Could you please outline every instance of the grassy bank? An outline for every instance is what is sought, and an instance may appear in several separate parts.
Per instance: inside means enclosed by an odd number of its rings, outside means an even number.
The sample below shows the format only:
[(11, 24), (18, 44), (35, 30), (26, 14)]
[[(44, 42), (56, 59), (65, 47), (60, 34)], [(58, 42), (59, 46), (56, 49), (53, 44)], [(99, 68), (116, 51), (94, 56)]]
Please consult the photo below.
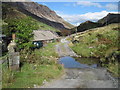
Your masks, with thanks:
[(79, 33), (68, 39), (71, 40), (73, 42), (73, 46), (72, 44), (71, 47), (77, 54), (82, 56), (83, 57), (89, 57), (87, 58), (91, 57), (100, 58), (100, 60), (102, 64), (102, 65), (107, 67), (109, 71), (115, 74), (115, 76), (116, 76), (120, 75), (118, 73), (118, 58), (120, 54), (120, 51), (118, 50), (119, 42), (118, 38), (120, 37), (118, 37), (119, 31), (118, 24), (113, 24), (103, 27), (92, 29), (85, 32), (81, 34), (82, 33)]
[(39, 86), (43, 84), (46, 81), (50, 81), (50, 80), (58, 77), (63, 73), (63, 69), (61, 65), (57, 64), (57, 60), (58, 56), (55, 52), (54, 47), (55, 43), (51, 43), (47, 45), (47, 46), (35, 51), (27, 53), (25, 51), (21, 52), (21, 63), (22, 61), (21, 70), (17, 72), (13, 71), (12, 73), (7, 67), (3, 65), (3, 77), (2, 84), (3, 88), (30, 88), (35, 86)]

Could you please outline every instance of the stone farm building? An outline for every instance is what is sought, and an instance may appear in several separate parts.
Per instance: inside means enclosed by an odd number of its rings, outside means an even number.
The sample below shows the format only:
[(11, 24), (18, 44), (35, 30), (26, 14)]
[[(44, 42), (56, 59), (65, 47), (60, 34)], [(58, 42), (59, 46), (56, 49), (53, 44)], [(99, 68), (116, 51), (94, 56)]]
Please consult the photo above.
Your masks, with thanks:
[(47, 30), (33, 30), (34, 38), (33, 42), (42, 42), (43, 44), (44, 45), (49, 42), (55, 41), (55, 40), (59, 41), (59, 35), (58, 37), (57, 33)]

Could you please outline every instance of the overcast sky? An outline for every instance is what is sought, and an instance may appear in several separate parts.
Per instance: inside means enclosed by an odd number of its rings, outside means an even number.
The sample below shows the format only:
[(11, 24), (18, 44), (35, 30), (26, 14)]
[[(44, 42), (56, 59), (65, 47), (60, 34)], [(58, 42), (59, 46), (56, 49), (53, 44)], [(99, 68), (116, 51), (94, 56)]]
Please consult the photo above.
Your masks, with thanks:
[(77, 2), (39, 2), (39, 4), (42, 4), (47, 6), (52, 10), (54, 10), (57, 14), (70, 23), (75, 25), (79, 25), (79, 24), (88, 20), (94, 21), (98, 21), (97, 20), (102, 18), (108, 14), (109, 13), (118, 13), (118, 3), (116, 2), (96, 2), (84, 1), (81, 1)]

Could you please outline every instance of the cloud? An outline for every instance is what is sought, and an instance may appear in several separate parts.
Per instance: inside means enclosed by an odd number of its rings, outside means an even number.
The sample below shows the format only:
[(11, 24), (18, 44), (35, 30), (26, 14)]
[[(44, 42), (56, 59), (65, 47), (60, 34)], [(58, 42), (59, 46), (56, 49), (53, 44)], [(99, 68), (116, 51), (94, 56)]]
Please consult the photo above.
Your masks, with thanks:
[(118, 10), (118, 6), (119, 5), (115, 4), (110, 3), (112, 4), (100, 5), (102, 4), (98, 3), (87, 1), (78, 1), (80, 2), (76, 2), (76, 3), (72, 5), (74, 6), (79, 5), (88, 7), (92, 6), (100, 8), (104, 8), (108, 10)]
[(110, 12), (106, 11), (102, 11), (100, 12), (93, 12), (95, 13), (90, 12), (83, 14), (81, 14), (69, 15), (58, 12), (57, 13), (57, 14), (70, 23), (75, 25), (79, 25), (79, 24), (88, 20), (95, 22), (96, 21), (104, 17), (109, 13), (118, 13), (116, 12)]
[(40, 3), (43, 5), (47, 6), (47, 4), (45, 3)]
[(106, 9), (111, 10), (118, 10), (118, 5), (114, 4), (107, 4), (105, 7)]
[(80, 2), (76, 2), (76, 5), (89, 6), (93, 6), (101, 8), (102, 6), (98, 3), (96, 3), (88, 1), (78, 1)]

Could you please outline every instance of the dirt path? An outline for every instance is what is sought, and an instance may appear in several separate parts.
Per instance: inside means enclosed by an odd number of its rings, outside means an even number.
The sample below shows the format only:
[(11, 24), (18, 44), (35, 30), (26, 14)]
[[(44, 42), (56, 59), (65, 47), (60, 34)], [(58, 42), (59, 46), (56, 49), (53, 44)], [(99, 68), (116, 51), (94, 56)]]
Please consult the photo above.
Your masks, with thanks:
[(71, 48), (70, 49), (68, 45), (69, 43), (70, 42), (65, 39), (61, 39), (61, 43), (57, 45), (56, 46), (56, 51), (59, 55), (60, 57), (67, 56), (77, 56), (77, 55)]
[[(44, 85), (39, 88), (116, 88), (118, 87), (117, 82), (114, 78), (113, 79), (109, 73), (108, 73), (106, 69), (102, 68), (78, 68), (80, 69), (76, 68), (65, 68), (65, 74), (60, 78), (56, 80), (52, 80), (54, 81), (44, 83)], [(57, 51), (60, 57), (65, 56), (78, 56), (69, 48), (68, 44), (69, 42), (64, 39), (62, 39), (60, 44), (56, 45), (56, 53)]]

